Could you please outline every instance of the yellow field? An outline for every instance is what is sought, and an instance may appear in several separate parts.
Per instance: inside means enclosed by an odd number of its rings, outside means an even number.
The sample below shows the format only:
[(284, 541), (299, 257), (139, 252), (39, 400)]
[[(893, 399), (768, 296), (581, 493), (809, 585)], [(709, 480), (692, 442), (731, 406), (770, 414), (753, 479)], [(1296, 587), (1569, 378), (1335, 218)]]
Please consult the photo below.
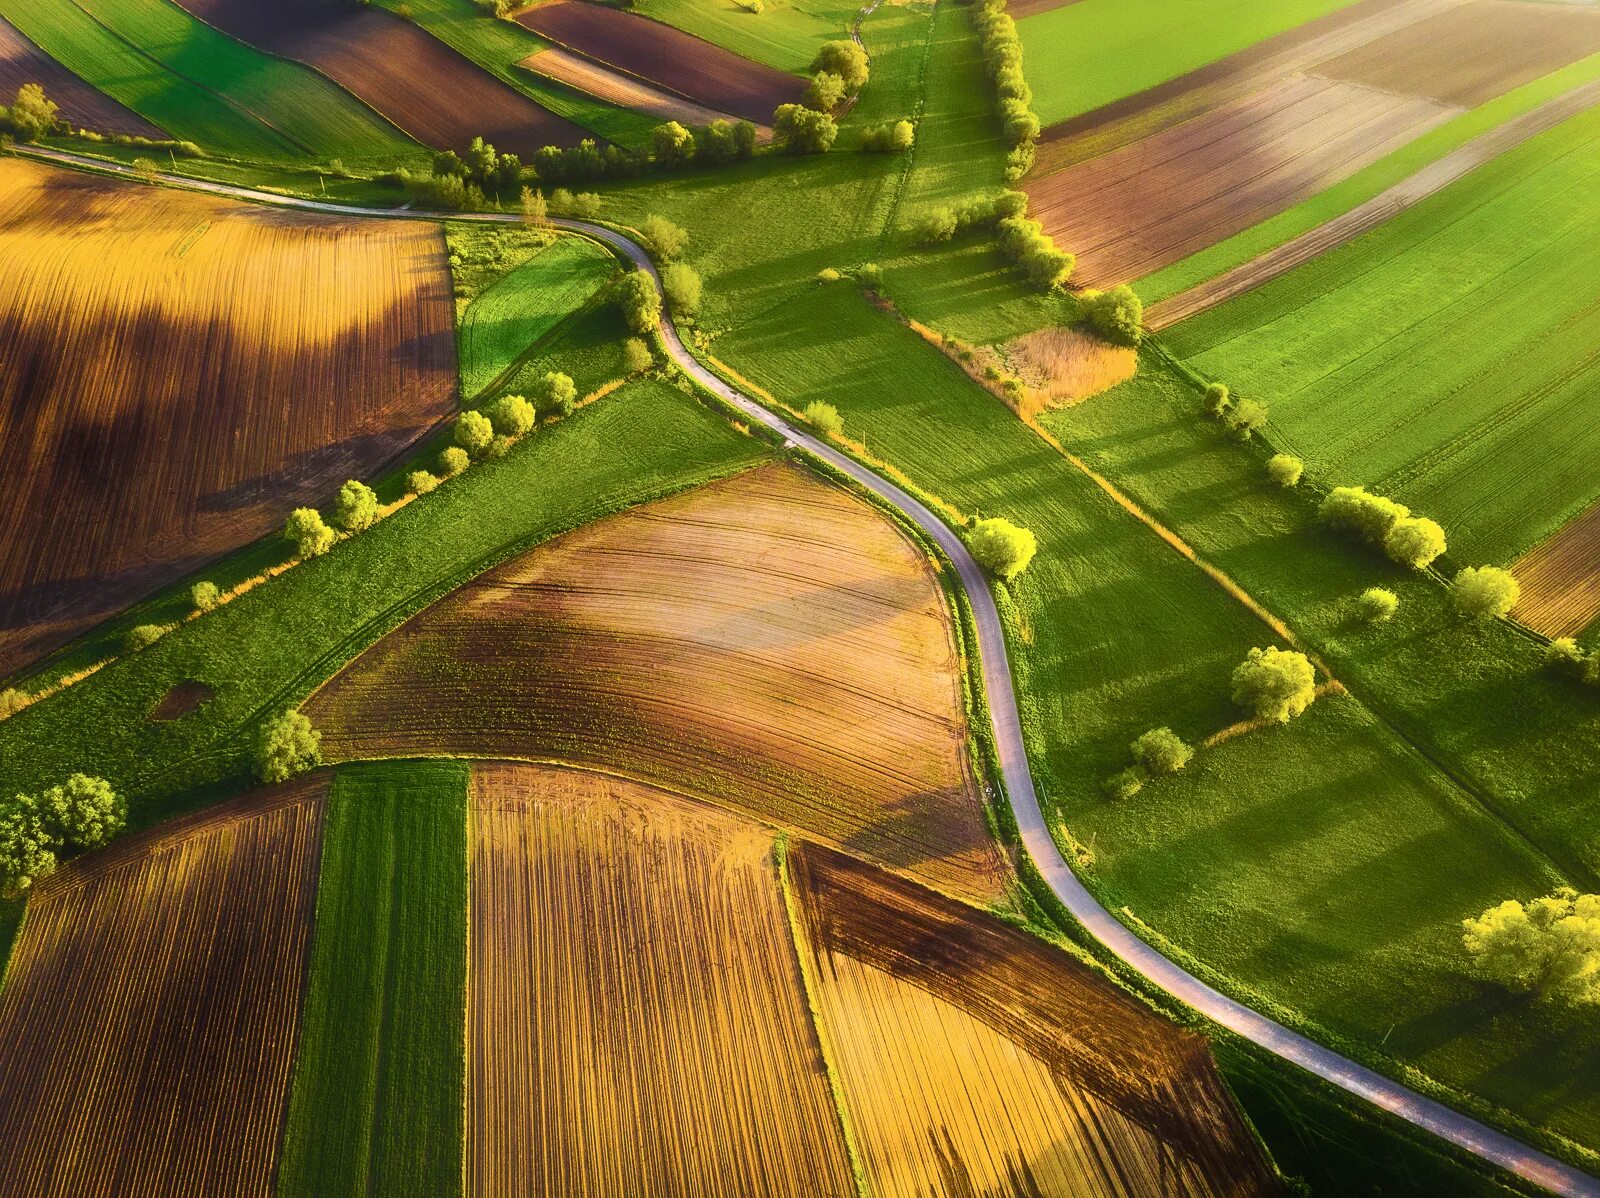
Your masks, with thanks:
[(296, 1040), (319, 860), (323, 780), (297, 782), (118, 843), (64, 868), (33, 893), (0, 997), (0, 1195), (264, 1195), (270, 1193)]
[(580, 529), (476, 580), (402, 626), (332, 680), (306, 707), (333, 757), (450, 755), (558, 759), (613, 769), (726, 804), (923, 877), (946, 889), (987, 900), (1003, 893), (1007, 869), (989, 834), (968, 760), (958, 658), (941, 590), (927, 556), (869, 506), (795, 468), (771, 465)]
[(440, 231), (424, 224), (296, 215), (176, 190), (160, 189), (7, 159), (0, 161), (0, 442), (29, 463), (12, 480), (0, 556), (0, 676), (13, 670), (174, 577), (275, 528), (297, 504), (324, 502), (343, 479), (370, 474), (452, 409), (455, 365), (449, 274)]
[(549, 767), (488, 765), (475, 768), (472, 786), (472, 860), (469, 1000), (468, 1191), (473, 1194), (639, 1195), (672, 1194), (852, 1195), (854, 1188), (803, 993), (772, 854), (773, 836), (748, 821), (629, 782)]

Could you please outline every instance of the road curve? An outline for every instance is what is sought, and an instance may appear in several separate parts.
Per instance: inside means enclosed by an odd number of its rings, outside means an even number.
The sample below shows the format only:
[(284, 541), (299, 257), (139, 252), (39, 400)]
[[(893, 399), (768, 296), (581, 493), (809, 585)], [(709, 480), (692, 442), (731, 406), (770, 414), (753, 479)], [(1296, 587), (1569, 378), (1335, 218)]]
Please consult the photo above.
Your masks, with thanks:
[[(986, 576), (957, 533), (936, 514), (906, 491), (739, 391), (705, 368), (685, 347), (670, 319), (663, 317), (661, 332), (667, 351), (680, 368), (723, 401), (844, 474), (897, 508), (941, 548), (954, 566), (971, 606), (1001, 774), (1025, 849), (1060, 902), (1099, 941), (1144, 978), (1245, 1039), (1471, 1153), (1556, 1194), (1600, 1198), (1600, 1180), (1318, 1044), (1217, 991), (1144, 942), (1107, 911), (1074, 874), (1049, 833), (1029, 767), (1009, 664), (1004, 630)], [(227, 197), (315, 212), (407, 219), (518, 222), (513, 215), (444, 213), (359, 207), (288, 197), (236, 186), (159, 174), (162, 182)], [(648, 254), (635, 241), (612, 229), (582, 221), (554, 219), (554, 225), (602, 240), (660, 281)], [(20, 154), (115, 174), (135, 174), (129, 168), (42, 147), (17, 147)]]

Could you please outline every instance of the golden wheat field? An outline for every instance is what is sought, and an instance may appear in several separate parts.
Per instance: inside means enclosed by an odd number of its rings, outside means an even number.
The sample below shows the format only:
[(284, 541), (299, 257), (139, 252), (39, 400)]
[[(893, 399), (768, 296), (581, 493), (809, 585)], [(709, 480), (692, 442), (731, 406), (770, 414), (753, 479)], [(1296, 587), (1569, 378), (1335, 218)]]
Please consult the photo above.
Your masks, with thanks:
[(420, 755), (551, 758), (614, 769), (744, 810), (980, 899), (1001, 895), (1007, 871), (986, 826), (968, 757), (957, 651), (938, 581), (925, 555), (871, 507), (795, 468), (774, 464), (581, 528), (489, 573), (409, 621), (334, 678), (305, 707), (335, 758)]
[(40, 884), (31, 898), (0, 997), (0, 1144), (5, 1144), (0, 1195), (245, 1195), (270, 1193), (295, 1045), (314, 907), (325, 780), (310, 778), (207, 811), (83, 858)]
[(474, 768), (471, 795), (472, 860), (469, 989), (468, 1193), (476, 1194), (747, 1194), (843, 1197), (855, 1191), (806, 1003), (774, 862), (772, 833), (746, 820), (639, 784), (586, 772), (538, 766), (481, 765)]
[(441, 231), (419, 223), (300, 216), (175, 190), (160, 189), (7, 159), (0, 163), (0, 259), (6, 266), (0, 295), (0, 440), (30, 464), (13, 479), (0, 553), (0, 675), (8, 673), (165, 582), (271, 530), (298, 504), (322, 502), (346, 478), (371, 474), (452, 409), (455, 365), (450, 284)]
[(788, 855), (824, 1044), (839, 1073), (847, 1111), (874, 1194), (917, 1198), (929, 1192), (929, 1178), (943, 1180), (935, 1192), (1000, 1198), (1018, 1193), (1139, 1198), (1148, 1195), (1236, 1195), (1277, 1193), (1272, 1174), (1227, 1092), (1203, 1041), (1138, 1006), (1063, 953), (973, 910), (826, 849), (802, 844)]

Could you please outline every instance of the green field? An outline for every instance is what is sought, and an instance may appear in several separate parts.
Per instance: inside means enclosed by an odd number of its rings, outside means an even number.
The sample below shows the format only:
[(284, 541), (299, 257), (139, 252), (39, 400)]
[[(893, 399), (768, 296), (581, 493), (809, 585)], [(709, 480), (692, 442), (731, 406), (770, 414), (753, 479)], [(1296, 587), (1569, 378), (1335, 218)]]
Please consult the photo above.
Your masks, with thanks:
[(385, 762), (339, 768), (328, 797), (312, 956), (277, 1185), (278, 1194), (422, 1193), (440, 1195), (460, 1191), (464, 1126), (467, 858), (466, 765), (452, 762)]
[(1192, 0), (1081, 0), (1021, 19), (1017, 27), (1024, 46), (1024, 69), (1034, 93), (1034, 109), (1043, 125), (1051, 125), (1156, 85), (1234, 53), (1264, 39), (1346, 6), (1351, 0), (1237, 0), (1205, 5), (1205, 20), (1198, 20)]
[(165, 0), (0, 0), (0, 13), (75, 73), (179, 138), (193, 140), (211, 151), (245, 158), (388, 159), (418, 155), (421, 147), (373, 111), (314, 70), (261, 52), (224, 35)]
[(459, 356), (463, 396), (476, 397), (509, 370), (528, 349), (536, 344), (570, 314), (582, 306), (618, 270), (611, 252), (586, 238), (564, 235), (529, 261), (509, 272), (473, 300), (458, 325)]
[(764, 0), (763, 11), (756, 15), (733, 0), (641, 0), (634, 10), (763, 64), (800, 74), (807, 73), (822, 43), (847, 37), (860, 4), (823, 3), (818, 0), (796, 3), (791, 0)]
[(1441, 521), (1450, 536), (1453, 561), (1504, 563), (1549, 534), (1600, 495), (1600, 477), (1592, 467), (1600, 445), (1595, 387), (1600, 377), (1600, 311), (1592, 287), (1600, 272), (1600, 112), (1589, 112), (1536, 137), (1365, 236), (1168, 332), (1169, 345), (1194, 368), (1270, 405), (1274, 433), (1301, 455), (1320, 482), (1368, 484)]

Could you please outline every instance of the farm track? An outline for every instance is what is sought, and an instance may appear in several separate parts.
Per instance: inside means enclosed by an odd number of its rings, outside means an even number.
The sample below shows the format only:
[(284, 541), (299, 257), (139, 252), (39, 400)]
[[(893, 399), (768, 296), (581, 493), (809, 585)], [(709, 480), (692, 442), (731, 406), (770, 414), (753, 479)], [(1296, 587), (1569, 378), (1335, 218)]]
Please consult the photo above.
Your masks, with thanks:
[(1147, 330), (1160, 331), (1258, 287), (1357, 238), (1440, 191), (1481, 166), (1568, 119), (1600, 104), (1600, 79), (1575, 88), (1484, 133), (1360, 205), (1216, 277), (1153, 305), (1144, 313)]
[[(661, 336), (672, 359), (713, 395), (892, 505), (934, 542), (953, 564), (972, 611), (998, 766), (1023, 844), (1053, 894), (1092, 937), (1143, 978), (1238, 1036), (1417, 1127), (1554, 1194), (1600, 1198), (1600, 1179), (1513, 1138), (1301, 1035), (1216, 990), (1162, 954), (1112, 915), (1076, 876), (1050, 834), (1029, 767), (1002, 623), (985, 575), (960, 538), (933, 510), (901, 488), (721, 380), (687, 350), (670, 319), (663, 319)], [(495, 214), (467, 215), (352, 207), (261, 192), (248, 188), (161, 175), (166, 184), (297, 210), (422, 220), (466, 219), (514, 224), (520, 217)], [(604, 226), (562, 219), (554, 224), (601, 239), (653, 276), (656, 272), (648, 254), (628, 236)], [(30, 147), (20, 152), (64, 164), (130, 177), (130, 168), (64, 152)]]

